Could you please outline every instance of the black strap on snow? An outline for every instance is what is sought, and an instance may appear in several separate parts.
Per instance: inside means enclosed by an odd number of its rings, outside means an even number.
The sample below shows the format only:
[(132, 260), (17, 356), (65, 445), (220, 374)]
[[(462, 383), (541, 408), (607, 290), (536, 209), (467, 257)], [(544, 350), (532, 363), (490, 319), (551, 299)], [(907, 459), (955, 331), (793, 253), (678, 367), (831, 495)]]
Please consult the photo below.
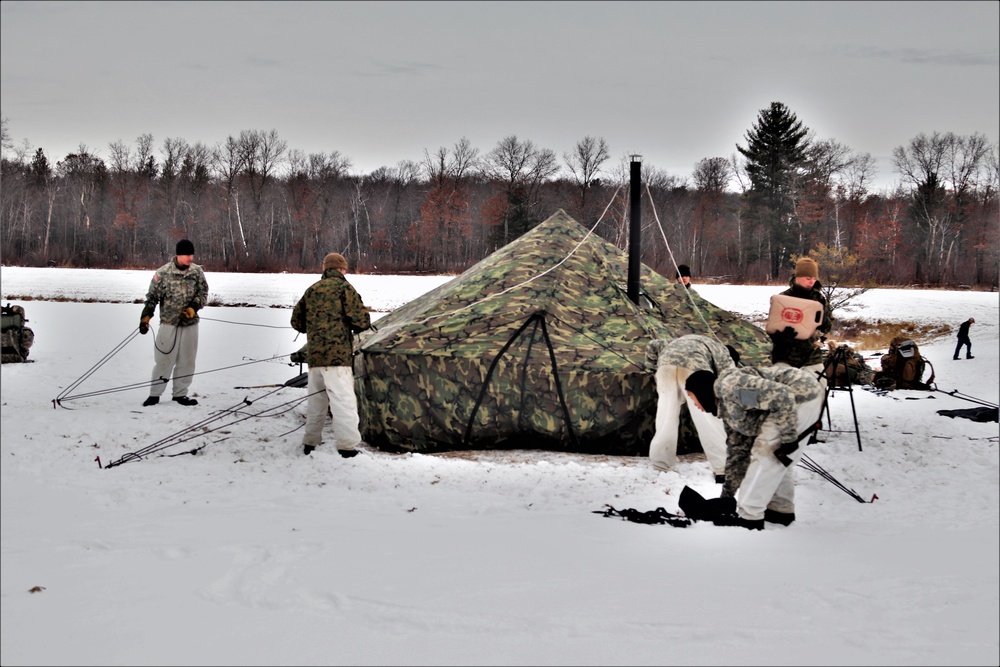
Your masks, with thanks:
[(618, 510), (610, 505), (605, 505), (606, 509), (591, 512), (606, 517), (619, 517), (625, 520), (637, 523), (652, 525), (653, 524), (666, 524), (671, 526), (684, 528), (691, 525), (691, 520), (669, 512), (660, 506), (654, 510), (644, 512), (631, 508), (622, 510)]

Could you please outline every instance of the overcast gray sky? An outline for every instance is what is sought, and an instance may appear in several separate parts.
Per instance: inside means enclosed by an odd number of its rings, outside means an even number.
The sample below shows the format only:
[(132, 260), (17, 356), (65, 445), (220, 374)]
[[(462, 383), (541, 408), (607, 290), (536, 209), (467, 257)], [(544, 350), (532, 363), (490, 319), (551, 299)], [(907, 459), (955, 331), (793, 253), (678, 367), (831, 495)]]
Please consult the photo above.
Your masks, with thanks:
[(1000, 127), (1000, 2), (417, 2), (31, 2), (3, 0), (0, 108), (14, 142), (42, 148), (54, 163), (82, 144), (107, 159), (109, 142), (121, 140), (132, 146), (141, 134), (152, 133), (157, 152), (167, 137), (213, 145), (243, 130), (276, 130), (289, 146), (309, 153), (338, 151), (352, 160), (354, 173), (365, 173), (447, 147), (465, 137), (484, 154), (511, 133), (561, 156), (587, 135), (606, 139), (615, 161), (639, 153), (646, 164), (686, 178), (703, 157), (731, 157), (760, 112), (773, 101), (784, 102), (821, 139), (832, 139), (877, 159), (877, 189), (898, 182), (890, 163), (891, 150), (923, 132), (981, 133), (996, 143)]

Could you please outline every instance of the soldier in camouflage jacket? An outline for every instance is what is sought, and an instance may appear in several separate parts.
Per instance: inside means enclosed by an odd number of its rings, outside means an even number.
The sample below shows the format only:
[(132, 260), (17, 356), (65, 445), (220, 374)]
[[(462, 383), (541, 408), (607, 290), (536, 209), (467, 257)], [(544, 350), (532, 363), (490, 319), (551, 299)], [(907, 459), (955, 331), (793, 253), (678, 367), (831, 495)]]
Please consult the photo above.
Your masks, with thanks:
[(371, 327), (370, 313), (358, 293), (345, 277), (348, 267), (346, 259), (338, 253), (330, 253), (324, 258), (322, 279), (309, 287), (293, 309), (291, 324), (296, 331), (307, 334), (306, 361), (309, 366), (307, 420), (303, 441), (304, 453), (309, 454), (322, 443), (322, 433), (327, 412), (333, 416), (333, 431), (338, 452), (346, 458), (355, 455), (361, 440), (357, 399), (354, 388), (352, 335)]
[(726, 434), (722, 421), (712, 414), (696, 408), (685, 390), (685, 381), (695, 371), (707, 371), (717, 375), (721, 370), (735, 367), (738, 356), (734, 350), (709, 337), (691, 334), (672, 339), (659, 339), (651, 341), (646, 348), (647, 365), (655, 369), (655, 379), (658, 396), (654, 435), (650, 443), (649, 457), (652, 464), (660, 470), (670, 470), (676, 463), (682, 401), (686, 401), (702, 447), (717, 482), (723, 482), (726, 465)]
[[(813, 373), (785, 365), (770, 367), (742, 367), (722, 370), (712, 388), (714, 395), (707, 398), (707, 403), (716, 403), (718, 414), (725, 426), (729, 448), (723, 497), (737, 496), (736, 514), (742, 526), (761, 528), (765, 519), (788, 525), (794, 518), (794, 466), (802, 455), (798, 443), (800, 434), (816, 424), (820, 416), (825, 394)], [(698, 397), (705, 396), (706, 387), (699, 387), (693, 392), (700, 408), (703, 403)], [(697, 384), (689, 380), (688, 387)]]
[(160, 310), (159, 327), (154, 340), (154, 360), (149, 397), (144, 401), (144, 406), (156, 405), (165, 390), (168, 377), (173, 379), (172, 396), (174, 401), (186, 406), (198, 404), (196, 400), (187, 396), (194, 372), (198, 346), (199, 319), (197, 312), (206, 306), (208, 299), (208, 285), (202, 267), (193, 263), (194, 246), (191, 241), (184, 239), (176, 244), (176, 257), (155, 271), (146, 295), (139, 328), (140, 334), (146, 334), (157, 306)]

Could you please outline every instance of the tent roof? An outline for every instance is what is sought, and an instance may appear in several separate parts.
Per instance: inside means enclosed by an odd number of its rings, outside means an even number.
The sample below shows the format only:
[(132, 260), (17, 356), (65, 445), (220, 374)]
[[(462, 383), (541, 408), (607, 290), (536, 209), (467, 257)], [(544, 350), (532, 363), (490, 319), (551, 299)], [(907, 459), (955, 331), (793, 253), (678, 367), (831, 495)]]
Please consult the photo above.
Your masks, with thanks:
[(713, 336), (738, 348), (748, 363), (762, 363), (771, 344), (762, 330), (642, 265), (640, 292), (648, 299), (647, 308), (635, 304), (627, 297), (627, 254), (589, 231), (560, 209), (545, 221), (448, 282), (401, 307), (377, 322), (377, 331), (363, 337), (361, 351), (478, 359), (495, 356), (531, 315), (543, 315), (556, 350), (572, 351), (560, 366), (596, 371), (610, 369), (644, 372), (644, 348), (650, 340), (694, 333)]

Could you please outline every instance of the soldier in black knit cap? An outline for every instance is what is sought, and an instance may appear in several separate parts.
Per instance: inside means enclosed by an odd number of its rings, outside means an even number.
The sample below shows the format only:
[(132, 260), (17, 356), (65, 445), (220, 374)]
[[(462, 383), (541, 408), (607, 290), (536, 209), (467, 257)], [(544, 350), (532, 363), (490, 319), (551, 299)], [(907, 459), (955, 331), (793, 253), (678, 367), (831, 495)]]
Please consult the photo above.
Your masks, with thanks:
[(197, 405), (197, 401), (187, 395), (194, 374), (198, 345), (199, 318), (197, 312), (206, 306), (208, 299), (208, 285), (202, 267), (193, 263), (194, 245), (189, 239), (181, 239), (176, 245), (176, 257), (155, 271), (149, 287), (140, 319), (139, 332), (144, 335), (149, 331), (151, 319), (158, 305), (160, 310), (159, 327), (154, 340), (154, 366), (149, 395), (142, 406), (157, 405), (172, 375), (172, 400), (184, 406)]

